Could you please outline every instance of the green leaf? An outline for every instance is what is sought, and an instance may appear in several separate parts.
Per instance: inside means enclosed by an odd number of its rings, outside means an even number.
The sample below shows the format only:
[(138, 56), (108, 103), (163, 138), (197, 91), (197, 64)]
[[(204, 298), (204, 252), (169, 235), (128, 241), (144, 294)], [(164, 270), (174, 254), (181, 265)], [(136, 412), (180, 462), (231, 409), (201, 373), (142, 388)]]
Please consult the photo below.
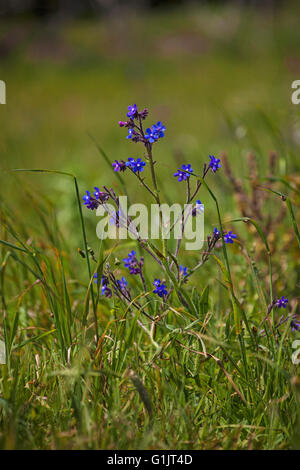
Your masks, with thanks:
[(208, 312), (209, 304), (209, 286), (206, 286), (203, 291), (201, 295), (199, 305), (201, 314), (204, 315)]

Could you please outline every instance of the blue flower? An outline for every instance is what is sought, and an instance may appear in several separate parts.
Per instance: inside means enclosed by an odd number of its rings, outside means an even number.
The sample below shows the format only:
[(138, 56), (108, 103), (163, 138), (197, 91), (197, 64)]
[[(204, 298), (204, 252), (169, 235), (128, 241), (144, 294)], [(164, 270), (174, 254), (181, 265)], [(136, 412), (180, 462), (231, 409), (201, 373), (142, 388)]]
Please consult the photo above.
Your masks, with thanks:
[(182, 265), (180, 265), (180, 273), (182, 276), (186, 276), (187, 274), (187, 267), (185, 267)]
[(137, 134), (137, 133), (133, 128), (129, 128), (128, 131), (128, 135), (126, 137), (127, 139), (131, 139), (135, 137)]
[(163, 125), (161, 121), (158, 121), (156, 125), (154, 124), (152, 127), (152, 131), (155, 135), (157, 139), (159, 138), (163, 138), (164, 136), (165, 130), (166, 132), (166, 127)]
[(87, 190), (85, 195), (83, 197), (84, 205), (86, 205), (88, 209), (89, 209), (93, 210), (97, 208), (99, 204), (97, 200), (91, 196), (90, 192)]
[(151, 143), (152, 143), (156, 142), (157, 138), (157, 136), (152, 132), (151, 128), (147, 128), (145, 134), (145, 139), (146, 139)]
[(180, 182), (184, 180), (186, 180), (190, 177), (189, 173), (185, 173), (188, 172), (192, 173), (193, 171), (190, 164), (187, 165), (182, 165), (182, 168), (180, 169), (178, 169), (177, 173), (174, 174), (175, 177), (178, 177), (178, 182)]
[[(112, 297), (112, 292), (110, 288), (108, 286), (109, 281), (107, 277), (108, 276), (103, 275), (101, 279), (100, 286), (101, 284), (101, 295), (105, 295), (107, 297)], [(94, 276), (94, 282), (97, 283), (98, 279), (97, 273), (95, 273)]]
[(108, 193), (104, 191), (99, 191), (101, 190), (97, 187), (94, 187), (94, 197), (99, 201), (102, 203), (108, 200), (109, 199), (109, 195)]
[(221, 234), (219, 230), (215, 227), (213, 231), (213, 235), (218, 239), (220, 238)]
[(221, 167), (220, 159), (218, 159), (213, 156), (209, 155), (209, 157), (211, 160), (209, 164), (209, 166), (214, 173)]
[(137, 106), (135, 103), (133, 106), (128, 106), (128, 108), (127, 117), (135, 119), (134, 118), (138, 116)]
[(232, 231), (228, 231), (230, 232), (224, 234), (224, 239), (226, 243), (230, 243), (233, 244), (235, 238), (237, 238), (237, 235), (232, 233)]
[(286, 308), (288, 301), (288, 299), (283, 296), (275, 302), (275, 306), (279, 308), (284, 307), (282, 308)]
[(94, 210), (95, 209), (102, 203), (108, 200), (109, 198), (109, 194), (104, 191), (100, 191), (98, 187), (94, 187), (95, 190), (92, 196), (88, 190), (87, 190), (85, 195), (83, 197), (84, 205), (86, 205), (88, 209)]
[(141, 270), (142, 259), (140, 263), (139, 263), (136, 257), (136, 253), (133, 249), (128, 255), (128, 257), (123, 259), (124, 263), (124, 266), (129, 269), (130, 274), (138, 274), (142, 271)]
[(128, 283), (125, 278), (126, 277), (122, 277), (121, 280), (119, 280), (117, 281), (121, 290), (126, 290), (126, 288), (128, 284)]
[(143, 171), (146, 164), (147, 163), (143, 162), (139, 157), (136, 161), (134, 158), (128, 158), (128, 163), (127, 161), (126, 166), (128, 166), (132, 169), (134, 173), (138, 172), (142, 172)]
[(159, 121), (155, 126), (155, 124), (151, 127), (153, 128), (148, 128), (146, 129), (145, 138), (146, 139), (151, 143), (152, 143), (156, 142), (159, 138), (163, 138), (164, 137), (164, 133), (166, 129), (164, 125), (163, 125), (161, 121)]
[[(103, 275), (101, 279), (101, 283), (99, 284), (104, 285), (108, 285), (109, 281), (107, 276)], [(94, 275), (94, 282), (97, 283), (98, 279), (97, 271)]]
[(300, 321), (299, 321), (295, 319), (297, 317), (293, 317), (293, 318), (290, 324), (292, 332), (293, 331), (300, 331)]
[(105, 295), (103, 296), (111, 298), (112, 296), (112, 291), (107, 285), (103, 285), (101, 288), (101, 295)]
[(115, 160), (115, 162), (111, 165), (114, 167), (114, 171), (125, 171), (126, 169), (126, 162), (122, 160), (118, 161), (119, 160)]
[(162, 297), (168, 293), (166, 288), (165, 284), (163, 284), (161, 280), (157, 279), (155, 279), (153, 283), (153, 284), (156, 288), (153, 291), (153, 293), (155, 293), (160, 297)]

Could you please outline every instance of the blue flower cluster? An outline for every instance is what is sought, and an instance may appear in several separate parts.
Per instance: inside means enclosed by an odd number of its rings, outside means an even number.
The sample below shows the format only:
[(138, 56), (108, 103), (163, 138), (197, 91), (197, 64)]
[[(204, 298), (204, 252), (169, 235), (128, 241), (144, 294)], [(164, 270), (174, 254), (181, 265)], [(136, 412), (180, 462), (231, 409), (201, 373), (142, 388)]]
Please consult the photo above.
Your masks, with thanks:
[(128, 128), (128, 135), (125, 137), (135, 142), (142, 142), (146, 145), (155, 143), (158, 139), (163, 138), (166, 129), (160, 120), (157, 124), (154, 124), (151, 128), (147, 128), (145, 133), (144, 133), (142, 124), (142, 120), (146, 118), (148, 114), (147, 107), (140, 112), (139, 112), (136, 104), (128, 106), (127, 118), (128, 117), (128, 121), (119, 121), (119, 126)]
[(156, 288), (152, 291), (155, 293), (160, 297), (164, 297), (168, 293), (166, 287), (166, 286), (161, 280), (157, 279), (155, 279), (153, 283), (153, 284), (155, 287)]
[(126, 277), (122, 277), (121, 280), (119, 280), (117, 281), (121, 290), (126, 290), (128, 283), (125, 278)]
[(138, 173), (143, 171), (146, 164), (146, 162), (142, 161), (140, 157), (135, 160), (134, 158), (130, 157), (126, 163), (122, 160), (118, 161), (117, 159), (112, 165), (113, 167), (115, 172), (121, 171), (125, 171), (128, 166), (134, 173)]
[(217, 172), (218, 169), (222, 167), (221, 166), (220, 159), (218, 159), (213, 156), (209, 155), (210, 160), (211, 160), (209, 164), (209, 168), (211, 168), (211, 169), (214, 173)]
[(128, 163), (127, 161), (126, 166), (130, 167), (134, 173), (141, 172), (143, 171), (146, 164), (146, 163), (141, 160), (141, 158), (137, 158), (136, 160), (133, 158), (128, 158)]
[(87, 190), (85, 195), (83, 197), (84, 205), (86, 205), (88, 209), (94, 210), (95, 209), (101, 204), (109, 199), (109, 194), (103, 191), (99, 191), (101, 190), (97, 187), (94, 187), (95, 192), (94, 190), (93, 197), (90, 192), (90, 191)]
[(153, 128), (147, 128), (146, 130), (145, 137), (151, 144), (156, 142), (159, 138), (163, 138), (164, 137), (164, 133), (166, 129), (164, 125), (163, 125), (161, 121), (159, 121), (155, 126), (155, 124), (151, 127)]
[[(101, 279), (100, 285), (101, 287), (101, 295), (103, 295), (110, 298), (111, 296), (112, 298), (112, 291), (109, 286), (109, 281), (107, 277), (103, 275)], [(97, 283), (98, 281), (98, 277), (96, 272), (94, 275), (94, 282)]]
[[(193, 170), (190, 164), (186, 165), (183, 164), (181, 168), (175, 173), (174, 172), (174, 177), (177, 177), (179, 182), (186, 180), (189, 178), (190, 178), (190, 173), (193, 173)], [(187, 173), (188, 171), (189, 173)]]
[[(237, 235), (235, 234), (231, 231), (227, 232), (223, 232), (225, 244), (226, 243), (234, 244), (234, 239), (238, 238), (237, 237)], [(220, 237), (221, 239), (221, 232), (215, 227), (213, 231), (213, 236), (218, 240)]]
[(133, 275), (140, 274), (141, 272), (141, 268), (143, 264), (143, 260), (141, 259), (139, 263), (136, 256), (136, 252), (133, 250), (128, 254), (127, 258), (123, 258), (124, 264), (125, 267), (129, 269), (130, 274), (135, 274)]
[[(107, 276), (103, 275), (101, 279), (100, 285), (101, 287), (101, 295), (103, 295), (110, 298), (112, 297), (112, 291), (110, 287), (109, 286), (109, 280)], [(128, 283), (125, 277), (122, 277), (121, 280), (117, 280), (117, 282), (121, 290), (125, 290), (126, 291)], [(96, 272), (94, 275), (94, 282), (97, 283), (98, 281), (98, 277)]]
[(182, 277), (183, 275), (183, 277), (187, 275), (187, 267), (185, 267), (182, 265), (180, 265), (180, 273)]

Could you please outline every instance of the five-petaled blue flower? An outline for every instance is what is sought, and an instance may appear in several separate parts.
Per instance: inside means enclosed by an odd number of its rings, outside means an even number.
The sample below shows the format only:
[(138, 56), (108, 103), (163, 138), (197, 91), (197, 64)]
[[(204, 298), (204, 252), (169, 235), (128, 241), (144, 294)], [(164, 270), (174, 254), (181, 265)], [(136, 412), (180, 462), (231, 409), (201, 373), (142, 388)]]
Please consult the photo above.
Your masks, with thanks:
[(286, 308), (288, 301), (288, 299), (283, 296), (275, 302), (275, 306), (279, 308), (284, 307), (282, 308)]
[(190, 177), (190, 174), (186, 172), (194, 173), (193, 172), (193, 170), (190, 164), (186, 165), (183, 164), (181, 168), (175, 173), (174, 174), (175, 177), (178, 177), (178, 182), (180, 182), (186, 180)]
[(224, 234), (224, 239), (226, 243), (230, 243), (233, 244), (235, 238), (237, 238), (237, 235), (232, 233), (232, 231), (228, 231), (230, 232)]
[(209, 166), (214, 173), (221, 167), (220, 159), (218, 159), (213, 156), (209, 155), (210, 160)]
[(146, 164), (147, 163), (143, 162), (139, 157), (136, 161), (134, 158), (128, 158), (128, 163), (127, 161), (126, 166), (128, 166), (132, 169), (134, 173), (138, 172), (142, 172), (143, 171)]
[(155, 279), (153, 283), (153, 284), (155, 287), (156, 288), (152, 291), (155, 293), (160, 297), (164, 297), (162, 296), (167, 295), (167, 290), (165, 284), (163, 284), (161, 280), (157, 279)]
[(146, 139), (151, 143), (152, 143), (156, 142), (159, 138), (163, 138), (164, 137), (164, 133), (166, 129), (164, 125), (163, 125), (161, 121), (159, 121), (155, 126), (155, 124), (151, 127), (153, 128), (147, 128), (145, 134), (145, 139)]
[(129, 269), (130, 274), (139, 274), (141, 271), (141, 267), (136, 257), (136, 253), (133, 249), (128, 255), (128, 257), (123, 259), (124, 263), (124, 266)]
[(135, 119), (133, 118), (137, 117), (138, 112), (137, 107), (137, 105), (135, 104), (132, 106), (128, 106), (128, 108), (127, 117)]
[(180, 273), (183, 277), (187, 275), (187, 267), (185, 267), (182, 265), (180, 265)]
[(221, 234), (219, 230), (215, 227), (213, 231), (214, 236), (218, 239), (219, 237), (220, 239)]

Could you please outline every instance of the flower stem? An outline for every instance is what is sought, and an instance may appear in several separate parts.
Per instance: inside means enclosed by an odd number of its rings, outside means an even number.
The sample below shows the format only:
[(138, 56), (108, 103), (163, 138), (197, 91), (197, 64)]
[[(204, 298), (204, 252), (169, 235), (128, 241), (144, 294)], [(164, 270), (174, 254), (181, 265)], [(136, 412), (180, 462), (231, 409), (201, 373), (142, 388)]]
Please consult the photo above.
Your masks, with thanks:
[(152, 181), (154, 189), (156, 201), (159, 206), (159, 210), (161, 227), (162, 243), (162, 248), (163, 254), (166, 258), (167, 247), (166, 246), (166, 241), (163, 235), (163, 218), (161, 210), (160, 211), (161, 205), (159, 193), (156, 176), (155, 171), (153, 158), (152, 153), (152, 148), (151, 144), (146, 144), (146, 147), (150, 164), (151, 173)]

